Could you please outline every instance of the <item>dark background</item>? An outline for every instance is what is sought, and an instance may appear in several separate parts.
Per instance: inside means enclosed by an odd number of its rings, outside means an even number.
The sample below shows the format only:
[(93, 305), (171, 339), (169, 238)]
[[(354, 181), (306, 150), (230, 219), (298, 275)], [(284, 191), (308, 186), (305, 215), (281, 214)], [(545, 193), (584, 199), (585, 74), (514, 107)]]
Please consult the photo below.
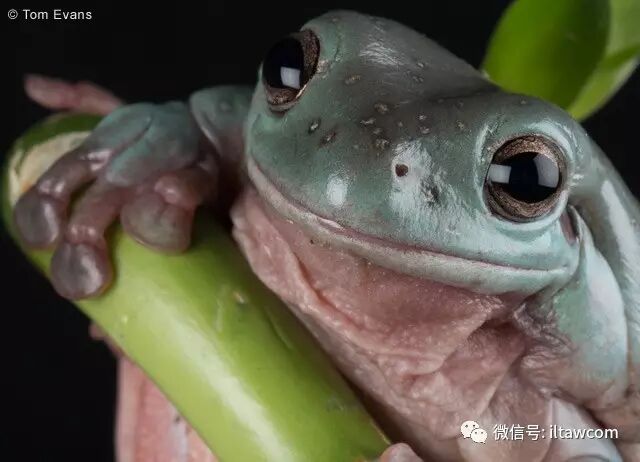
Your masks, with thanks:
[[(0, 142), (0, 152), (6, 152), (15, 137), (48, 113), (26, 99), (21, 88), (22, 76), (29, 71), (74, 80), (90, 80), (101, 84), (128, 101), (182, 99), (201, 87), (226, 83), (253, 83), (261, 57), (272, 42), (301, 26), (308, 19), (335, 7), (348, 8), (395, 19), (423, 32), (474, 65), (479, 65), (491, 30), (508, 1), (446, 1), (424, 0), (403, 5), (393, 1), (380, 6), (367, 2), (309, 7), (303, 2), (266, 2), (261, 6), (250, 6), (250, 2), (210, 2), (205, 7), (185, 6), (183, 2), (142, 7), (105, 5), (88, 9), (94, 18), (83, 21), (32, 21), (2, 18), (8, 30), (3, 71), (10, 81), (2, 87), (5, 117)], [(44, 278), (27, 264), (2, 230), (0, 237), (2, 308), (1, 352), (3, 359), (1, 378), (0, 459), (26, 461), (113, 461), (112, 434), (115, 387), (115, 364), (107, 348), (87, 337), (88, 321), (69, 303), (57, 297)], [(640, 75), (636, 75), (604, 109), (585, 123), (587, 129), (608, 154), (634, 192), (640, 198), (639, 153), (637, 147), (640, 100)], [(11, 4), (7, 7), (36, 9), (31, 5)]]

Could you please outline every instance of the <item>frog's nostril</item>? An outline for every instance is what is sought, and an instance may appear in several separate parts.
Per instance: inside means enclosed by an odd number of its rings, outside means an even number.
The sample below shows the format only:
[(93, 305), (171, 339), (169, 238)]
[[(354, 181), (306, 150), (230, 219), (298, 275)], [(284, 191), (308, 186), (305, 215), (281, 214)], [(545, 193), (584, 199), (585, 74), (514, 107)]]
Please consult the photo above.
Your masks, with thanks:
[(395, 172), (396, 176), (401, 177), (403, 177), (408, 173), (409, 169), (407, 165), (403, 164), (396, 164), (395, 167)]

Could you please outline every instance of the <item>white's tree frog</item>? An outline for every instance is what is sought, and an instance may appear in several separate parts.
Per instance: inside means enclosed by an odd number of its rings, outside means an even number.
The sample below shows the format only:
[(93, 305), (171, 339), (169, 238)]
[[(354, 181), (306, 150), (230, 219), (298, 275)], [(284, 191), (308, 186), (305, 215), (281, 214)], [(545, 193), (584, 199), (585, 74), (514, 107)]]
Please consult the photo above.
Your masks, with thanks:
[[(68, 298), (92, 297), (107, 288), (113, 273), (103, 232), (115, 219), (142, 244), (167, 252), (187, 249), (195, 207), (210, 202), (231, 205), (234, 235), (258, 276), (290, 306), (363, 394), (390, 434), (427, 460), (505, 461), (640, 460), (640, 207), (609, 162), (579, 124), (559, 108), (537, 99), (502, 91), (467, 64), (418, 33), (392, 21), (341, 11), (321, 15), (275, 45), (264, 59), (256, 89), (230, 86), (200, 90), (185, 103), (125, 105), (109, 113), (80, 147), (61, 158), (17, 204), (15, 218), (23, 238), (31, 247), (56, 247), (52, 263), (53, 283)], [(105, 113), (118, 105), (99, 90), (31, 80), (31, 93), (50, 105), (85, 107), (90, 103)], [(527, 429), (610, 427), (618, 430), (619, 439), (533, 439), (528, 432), (521, 442), (494, 438), (495, 427), (518, 425)], [(490, 435), (483, 445), (461, 435), (460, 424), (472, 419)], [(68, 210), (71, 195), (88, 185), (72, 211)]]

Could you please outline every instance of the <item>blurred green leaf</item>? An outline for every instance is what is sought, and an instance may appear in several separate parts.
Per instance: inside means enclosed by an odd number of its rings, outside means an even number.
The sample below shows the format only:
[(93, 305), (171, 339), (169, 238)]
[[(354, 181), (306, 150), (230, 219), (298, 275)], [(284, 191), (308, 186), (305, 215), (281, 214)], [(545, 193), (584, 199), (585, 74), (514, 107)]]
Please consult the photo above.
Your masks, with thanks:
[(552, 102), (564, 108), (569, 108), (590, 80), (604, 55), (609, 37), (610, 11), (610, 0), (515, 0), (505, 12), (499, 22), (491, 39), (483, 67), (493, 81), (507, 90), (537, 96)]
[(610, 22), (608, 43), (603, 58), (569, 109), (574, 117), (581, 119), (586, 117), (606, 103), (624, 83), (638, 65), (640, 53), (640, 0), (610, 0)]

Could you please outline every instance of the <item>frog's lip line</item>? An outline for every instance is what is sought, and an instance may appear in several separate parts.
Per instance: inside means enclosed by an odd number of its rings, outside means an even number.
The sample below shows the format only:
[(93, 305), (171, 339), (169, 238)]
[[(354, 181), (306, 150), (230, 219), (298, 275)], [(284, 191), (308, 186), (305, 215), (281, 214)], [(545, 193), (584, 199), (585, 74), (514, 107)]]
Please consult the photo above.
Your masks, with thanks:
[(313, 237), (329, 242), (337, 247), (354, 253), (374, 263), (401, 273), (433, 280), (441, 283), (490, 294), (514, 292), (533, 294), (553, 284), (568, 280), (572, 269), (566, 266), (545, 270), (504, 265), (435, 252), (424, 248), (387, 242), (380, 238), (367, 235), (343, 226), (332, 220), (320, 216), (312, 212), (299, 202), (284, 195), (266, 175), (250, 154), (247, 163), (248, 173), (260, 195), (268, 203), (281, 215), (295, 222)]

